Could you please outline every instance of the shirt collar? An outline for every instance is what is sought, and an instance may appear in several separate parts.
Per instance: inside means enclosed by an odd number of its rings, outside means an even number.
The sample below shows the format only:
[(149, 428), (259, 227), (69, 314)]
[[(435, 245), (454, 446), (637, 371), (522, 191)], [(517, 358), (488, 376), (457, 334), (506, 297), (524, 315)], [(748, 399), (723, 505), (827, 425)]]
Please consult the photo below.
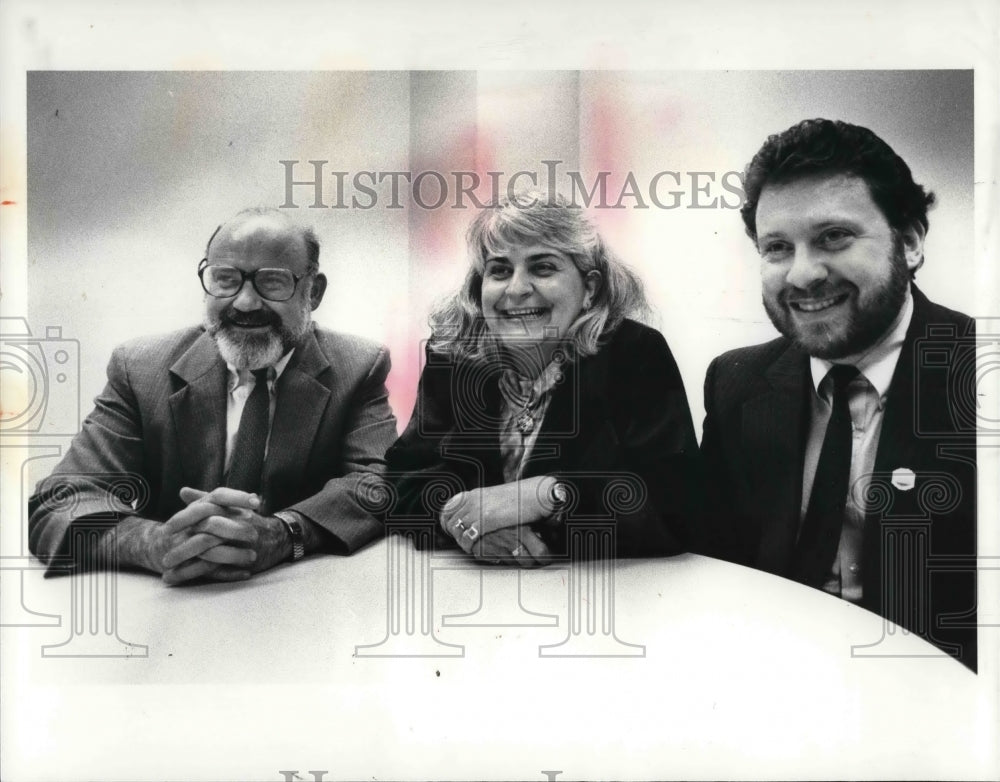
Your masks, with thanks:
[(894, 323), (882, 338), (866, 351), (831, 362), (825, 359), (810, 356), (810, 369), (814, 388), (818, 395), (821, 382), (835, 364), (853, 364), (875, 389), (881, 399), (887, 392), (913, 315), (913, 298), (908, 284), (904, 302)]
[[(561, 370), (561, 362), (552, 361), (545, 368), (539, 376), (533, 380), (519, 375), (512, 370), (508, 370), (506, 381), (511, 384), (513, 393), (529, 404), (536, 404), (546, 394), (562, 379)], [(508, 402), (514, 403), (514, 399), (509, 399)]]
[[(249, 370), (239, 370), (233, 365), (227, 362), (228, 387), (230, 392), (247, 382), (249, 378), (250, 374)], [(296, 348), (292, 348), (275, 363), (273, 367), (274, 371), (273, 379), (276, 381), (281, 375), (287, 366)]]

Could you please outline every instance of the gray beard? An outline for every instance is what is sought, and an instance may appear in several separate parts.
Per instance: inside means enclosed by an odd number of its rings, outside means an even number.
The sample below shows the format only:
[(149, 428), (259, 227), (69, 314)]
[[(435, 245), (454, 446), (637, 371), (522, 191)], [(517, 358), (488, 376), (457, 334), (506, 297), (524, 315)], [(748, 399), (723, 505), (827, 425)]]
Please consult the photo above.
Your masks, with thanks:
[(252, 370), (272, 366), (286, 353), (280, 336), (272, 330), (260, 335), (240, 335), (232, 333), (228, 327), (220, 327), (213, 336), (220, 354), (226, 362), (238, 369), (247, 369)]
[(213, 323), (206, 319), (205, 326), (206, 330), (214, 339), (220, 354), (225, 361), (237, 369), (245, 369), (252, 370), (272, 366), (278, 362), (287, 352), (294, 348), (311, 328), (311, 313), (307, 310), (300, 329), (289, 329), (282, 326), (274, 326), (259, 334), (243, 332), (237, 328), (218, 322)]

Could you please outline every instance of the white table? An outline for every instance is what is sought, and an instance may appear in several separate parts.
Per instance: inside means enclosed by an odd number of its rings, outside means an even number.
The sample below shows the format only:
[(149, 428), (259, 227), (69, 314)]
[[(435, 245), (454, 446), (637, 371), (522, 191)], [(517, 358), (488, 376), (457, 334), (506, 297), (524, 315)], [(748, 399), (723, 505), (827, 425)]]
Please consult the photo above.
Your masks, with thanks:
[[(563, 771), (557, 778), (989, 777), (997, 769), (995, 696), (988, 683), (924, 642), (897, 630), (879, 644), (886, 628), (879, 617), (817, 591), (750, 569), (690, 554), (665, 560), (618, 561), (611, 573), (576, 564), (525, 571), (479, 565), (464, 558), (430, 558), (399, 539), (378, 543), (350, 558), (316, 556), (236, 584), (167, 588), (154, 576), (127, 572), (110, 581), (96, 575), (43, 579), (40, 571), (24, 572), (23, 598), (30, 610), (61, 616), (61, 626), (3, 628), (5, 734), (15, 739), (17, 751), (5, 750), (5, 778), (194, 779), (282, 780), (285, 770), (311, 781), (309, 770), (326, 771), (323, 779), (516, 778), (545, 780), (544, 771)], [(412, 585), (401, 591), (400, 633), (390, 632), (388, 590), (411, 577)], [(602, 601), (598, 592), (571, 598), (569, 586), (607, 586), (612, 575), (614, 600)], [(116, 596), (117, 611), (84, 603), (81, 598)], [(570, 609), (580, 610), (583, 633), (571, 634)], [(112, 634), (72, 624), (99, 619)], [(586, 633), (587, 610), (592, 609), (598, 632)], [(433, 590), (421, 589), (420, 576), (432, 578)], [(11, 665), (21, 674), (11, 687)], [(59, 656), (110, 653), (111, 657)], [(407, 615), (417, 623), (406, 633)]]

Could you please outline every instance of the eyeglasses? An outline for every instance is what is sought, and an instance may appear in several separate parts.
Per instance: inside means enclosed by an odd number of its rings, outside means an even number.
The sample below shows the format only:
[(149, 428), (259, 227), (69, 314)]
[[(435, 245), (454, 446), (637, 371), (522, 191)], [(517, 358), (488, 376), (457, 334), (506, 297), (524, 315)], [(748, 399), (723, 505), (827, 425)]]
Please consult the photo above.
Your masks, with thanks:
[(295, 275), (290, 270), (282, 268), (262, 268), (249, 272), (230, 266), (209, 264), (206, 258), (201, 260), (198, 270), (198, 275), (205, 292), (216, 298), (230, 298), (239, 294), (248, 279), (257, 293), (266, 301), (281, 302), (291, 299), (299, 281), (310, 275)]

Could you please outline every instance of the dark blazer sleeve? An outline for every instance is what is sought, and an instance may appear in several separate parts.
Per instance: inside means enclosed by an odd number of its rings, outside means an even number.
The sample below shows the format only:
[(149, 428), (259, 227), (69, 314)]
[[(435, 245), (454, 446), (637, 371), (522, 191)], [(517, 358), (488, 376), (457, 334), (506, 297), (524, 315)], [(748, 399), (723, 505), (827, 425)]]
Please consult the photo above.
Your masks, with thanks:
[[(567, 554), (566, 532), (575, 521), (614, 520), (617, 556), (661, 556), (686, 550), (702, 509), (700, 455), (680, 374), (664, 338), (658, 332), (628, 321), (596, 355), (574, 362), (552, 399), (524, 475), (552, 475), (570, 486), (570, 503), (556, 521), (534, 525), (556, 557)], [(496, 413), (496, 400), (489, 400), (493, 384), (474, 372), (462, 374), (452, 362), (435, 360), (428, 354), (414, 413), (404, 433), (386, 455), (396, 492), (394, 518), (435, 523), (437, 545), (454, 544), (436, 525), (442, 504), (459, 491), (502, 483), (498, 435), (487, 419)], [(482, 394), (454, 395), (470, 386), (471, 377)], [(480, 412), (484, 425), (477, 425), (476, 411)]]
[(705, 412), (701, 448), (706, 486), (706, 502), (705, 513), (694, 547), (700, 553), (743, 563), (750, 562), (753, 536), (746, 520), (741, 520), (737, 501), (739, 477), (732, 474), (733, 457), (725, 449), (732, 446), (736, 438), (725, 434), (740, 424), (727, 413), (724, 400), (729, 398), (725, 369), (722, 365), (722, 357), (718, 357), (709, 364), (704, 385), (704, 402)]
[(71, 524), (106, 529), (123, 515), (133, 512), (131, 502), (147, 503), (153, 489), (144, 476), (143, 428), (138, 403), (130, 382), (125, 348), (119, 347), (112, 353), (107, 372), (107, 384), (95, 401), (95, 406), (52, 475), (40, 483), (28, 504), (29, 550), (50, 566), (56, 557), (71, 557), (78, 564), (83, 552), (69, 550), (70, 539), (67, 533)]
[(390, 367), (389, 352), (380, 347), (371, 351), (367, 372), (362, 372), (342, 414), (344, 425), (335, 449), (339, 455), (336, 463), (329, 465), (330, 478), (320, 491), (288, 506), (322, 527), (332, 536), (330, 547), (341, 553), (352, 553), (381, 535), (383, 528), (377, 513), (382, 475), (385, 470), (385, 452), (396, 437), (395, 419), (389, 405), (386, 382)]
[(627, 320), (601, 353), (580, 362), (582, 415), (592, 420), (581, 420), (579, 462), (568, 464), (574, 471), (561, 477), (577, 487), (580, 497), (579, 506), (568, 515), (571, 524), (573, 515), (609, 515), (614, 518), (617, 555), (623, 557), (664, 556), (688, 550), (699, 525), (703, 507), (703, 480), (700, 456), (682, 379), (666, 340), (659, 332)]
[[(456, 362), (433, 353), (428, 348), (424, 367), (419, 381), (415, 406), (407, 427), (386, 454), (388, 477), (393, 486), (393, 501), (385, 516), (387, 521), (433, 526), (435, 547), (452, 547), (455, 543), (437, 524), (442, 506), (453, 496), (462, 491), (485, 485), (482, 461), (488, 458), (491, 442), (489, 433), (480, 431), (469, 424), (465, 428), (466, 440), (473, 442), (472, 455), (465, 462), (447, 446), (463, 436), (461, 418), (457, 415), (453, 395), (458, 369)], [(493, 451), (499, 447), (493, 442)]]

